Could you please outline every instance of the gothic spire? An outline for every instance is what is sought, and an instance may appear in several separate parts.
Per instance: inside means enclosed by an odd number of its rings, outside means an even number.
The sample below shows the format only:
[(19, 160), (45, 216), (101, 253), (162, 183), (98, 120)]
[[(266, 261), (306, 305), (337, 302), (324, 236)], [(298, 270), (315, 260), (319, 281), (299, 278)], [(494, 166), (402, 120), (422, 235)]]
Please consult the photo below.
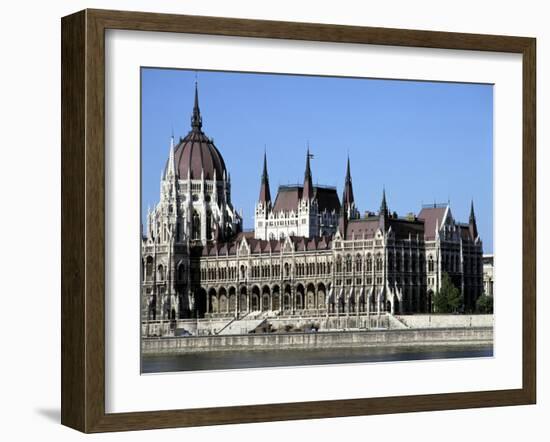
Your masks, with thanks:
[(354, 198), (352, 184), (350, 169), (350, 161), (348, 155), (346, 173), (344, 189), (343, 196), (343, 205), (347, 208), (354, 204)]
[(389, 227), (389, 220), (388, 222), (389, 215), (389, 211), (387, 205), (386, 198), (385, 189), (384, 187), (383, 192), (382, 200), (379, 213), (379, 224), (380, 228), (384, 231)]
[(306, 166), (304, 178), (303, 191), (302, 198), (306, 200), (311, 200), (313, 196), (313, 190), (312, 177), (310, 167), (310, 159), (312, 156), (309, 150), (309, 146), (308, 146), (306, 158)]
[(271, 203), (271, 198), (270, 191), (268, 174), (267, 169), (267, 156), (265, 150), (264, 152), (263, 170), (261, 180), (261, 186), (260, 190), (259, 201), (266, 204)]
[(381, 204), (380, 209), (380, 214), (383, 214), (387, 216), (389, 212), (388, 213), (388, 209), (386, 200), (385, 187), (383, 190), (383, 195)]
[(472, 240), (476, 240), (477, 236), (478, 238), (478, 233), (476, 219), (474, 211), (474, 205), (473, 200), (472, 198), (471, 204), (469, 220), (469, 230)]
[(196, 80), (195, 82), (195, 95), (194, 102), (193, 113), (191, 121), (191, 125), (193, 130), (201, 130), (202, 126), (202, 118), (200, 112), (198, 94), (198, 84)]

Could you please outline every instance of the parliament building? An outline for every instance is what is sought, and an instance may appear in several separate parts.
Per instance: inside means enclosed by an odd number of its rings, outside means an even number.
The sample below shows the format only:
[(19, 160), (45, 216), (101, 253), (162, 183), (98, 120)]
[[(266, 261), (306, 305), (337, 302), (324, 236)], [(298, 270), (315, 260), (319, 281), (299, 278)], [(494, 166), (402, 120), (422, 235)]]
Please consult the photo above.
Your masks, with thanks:
[(265, 152), (253, 231), (244, 231), (242, 217), (232, 204), (230, 175), (220, 151), (204, 132), (196, 86), (190, 132), (176, 143), (172, 136), (167, 163), (160, 180), (160, 201), (148, 214), (141, 238), (142, 268), (142, 321), (176, 320), (190, 318), (239, 318), (247, 315), (324, 316), (425, 313), (433, 311), (432, 297), (440, 288), (443, 274), (447, 273), (464, 296), (464, 311), (473, 311), (477, 299), (483, 292), (483, 248), (477, 229), (473, 203), (467, 224), (455, 221), (449, 204), (434, 204), (422, 207), (418, 214), (410, 213), (403, 217), (391, 211), (384, 190), (378, 211), (361, 213), (355, 205), (351, 166), (348, 157), (342, 199), (334, 187), (314, 185), (309, 150), (306, 155), (303, 185), (279, 186), (274, 200), (271, 195), (267, 159)]

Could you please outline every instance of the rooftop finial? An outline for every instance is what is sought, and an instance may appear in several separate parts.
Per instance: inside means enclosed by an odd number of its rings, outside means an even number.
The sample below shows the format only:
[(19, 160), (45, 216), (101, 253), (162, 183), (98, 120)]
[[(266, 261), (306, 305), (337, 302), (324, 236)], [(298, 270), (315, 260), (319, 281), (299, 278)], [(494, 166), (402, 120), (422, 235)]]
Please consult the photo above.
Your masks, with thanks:
[(311, 172), (310, 167), (310, 158), (313, 158), (313, 155), (310, 154), (309, 145), (309, 140), (307, 146), (306, 163), (306, 167), (304, 177), (304, 181), (302, 198), (306, 200), (310, 200), (313, 196), (313, 188)]
[(202, 127), (202, 118), (200, 114), (199, 102), (198, 95), (198, 82), (199, 81), (195, 80), (195, 93), (194, 102), (193, 113), (191, 121), (191, 125), (193, 129), (200, 130)]
[(380, 212), (383, 214), (387, 214), (388, 212), (387, 202), (386, 200), (385, 185), (383, 188), (383, 194), (382, 201), (380, 209)]
[(266, 150), (264, 150), (263, 173), (262, 171), (261, 185), (259, 201), (267, 204), (271, 202), (271, 199), (269, 183), (267, 168), (267, 157)]

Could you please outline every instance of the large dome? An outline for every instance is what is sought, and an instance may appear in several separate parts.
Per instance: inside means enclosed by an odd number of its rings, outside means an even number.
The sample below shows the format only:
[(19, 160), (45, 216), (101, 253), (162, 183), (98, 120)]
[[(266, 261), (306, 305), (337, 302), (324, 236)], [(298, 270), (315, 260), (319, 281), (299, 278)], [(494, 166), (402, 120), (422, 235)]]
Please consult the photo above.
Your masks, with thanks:
[(214, 173), (216, 176), (216, 180), (222, 180), (226, 171), (225, 164), (222, 156), (212, 141), (202, 130), (202, 121), (198, 101), (198, 91), (196, 86), (195, 91), (195, 100), (191, 122), (191, 130), (175, 147), (174, 151), (175, 169), (180, 179), (200, 179), (204, 172), (204, 179), (209, 180), (214, 179)]
[(204, 179), (209, 180), (214, 179), (214, 172), (216, 175), (216, 179), (221, 180), (226, 172), (225, 163), (220, 153), (211, 140), (200, 130), (193, 129), (175, 148), (174, 155), (176, 171), (180, 179), (201, 179), (201, 174), (204, 173)]

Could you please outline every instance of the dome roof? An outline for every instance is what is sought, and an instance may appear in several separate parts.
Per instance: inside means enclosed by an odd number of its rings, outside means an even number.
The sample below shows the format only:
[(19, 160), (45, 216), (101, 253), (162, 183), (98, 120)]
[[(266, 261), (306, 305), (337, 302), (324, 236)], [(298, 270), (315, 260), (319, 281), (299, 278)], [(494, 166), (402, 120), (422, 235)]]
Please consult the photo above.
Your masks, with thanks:
[(175, 170), (180, 179), (201, 179), (203, 172), (205, 180), (212, 180), (216, 174), (216, 180), (222, 180), (226, 170), (225, 164), (222, 155), (215, 146), (213, 142), (202, 130), (202, 121), (198, 101), (198, 92), (196, 84), (195, 87), (195, 100), (191, 122), (191, 130), (174, 148), (174, 152)]
[(209, 180), (214, 179), (214, 172), (216, 175), (216, 179), (220, 181), (226, 172), (225, 164), (222, 156), (211, 140), (200, 130), (193, 130), (175, 147), (174, 156), (176, 172), (180, 179), (201, 179), (201, 174), (204, 173), (204, 179)]

